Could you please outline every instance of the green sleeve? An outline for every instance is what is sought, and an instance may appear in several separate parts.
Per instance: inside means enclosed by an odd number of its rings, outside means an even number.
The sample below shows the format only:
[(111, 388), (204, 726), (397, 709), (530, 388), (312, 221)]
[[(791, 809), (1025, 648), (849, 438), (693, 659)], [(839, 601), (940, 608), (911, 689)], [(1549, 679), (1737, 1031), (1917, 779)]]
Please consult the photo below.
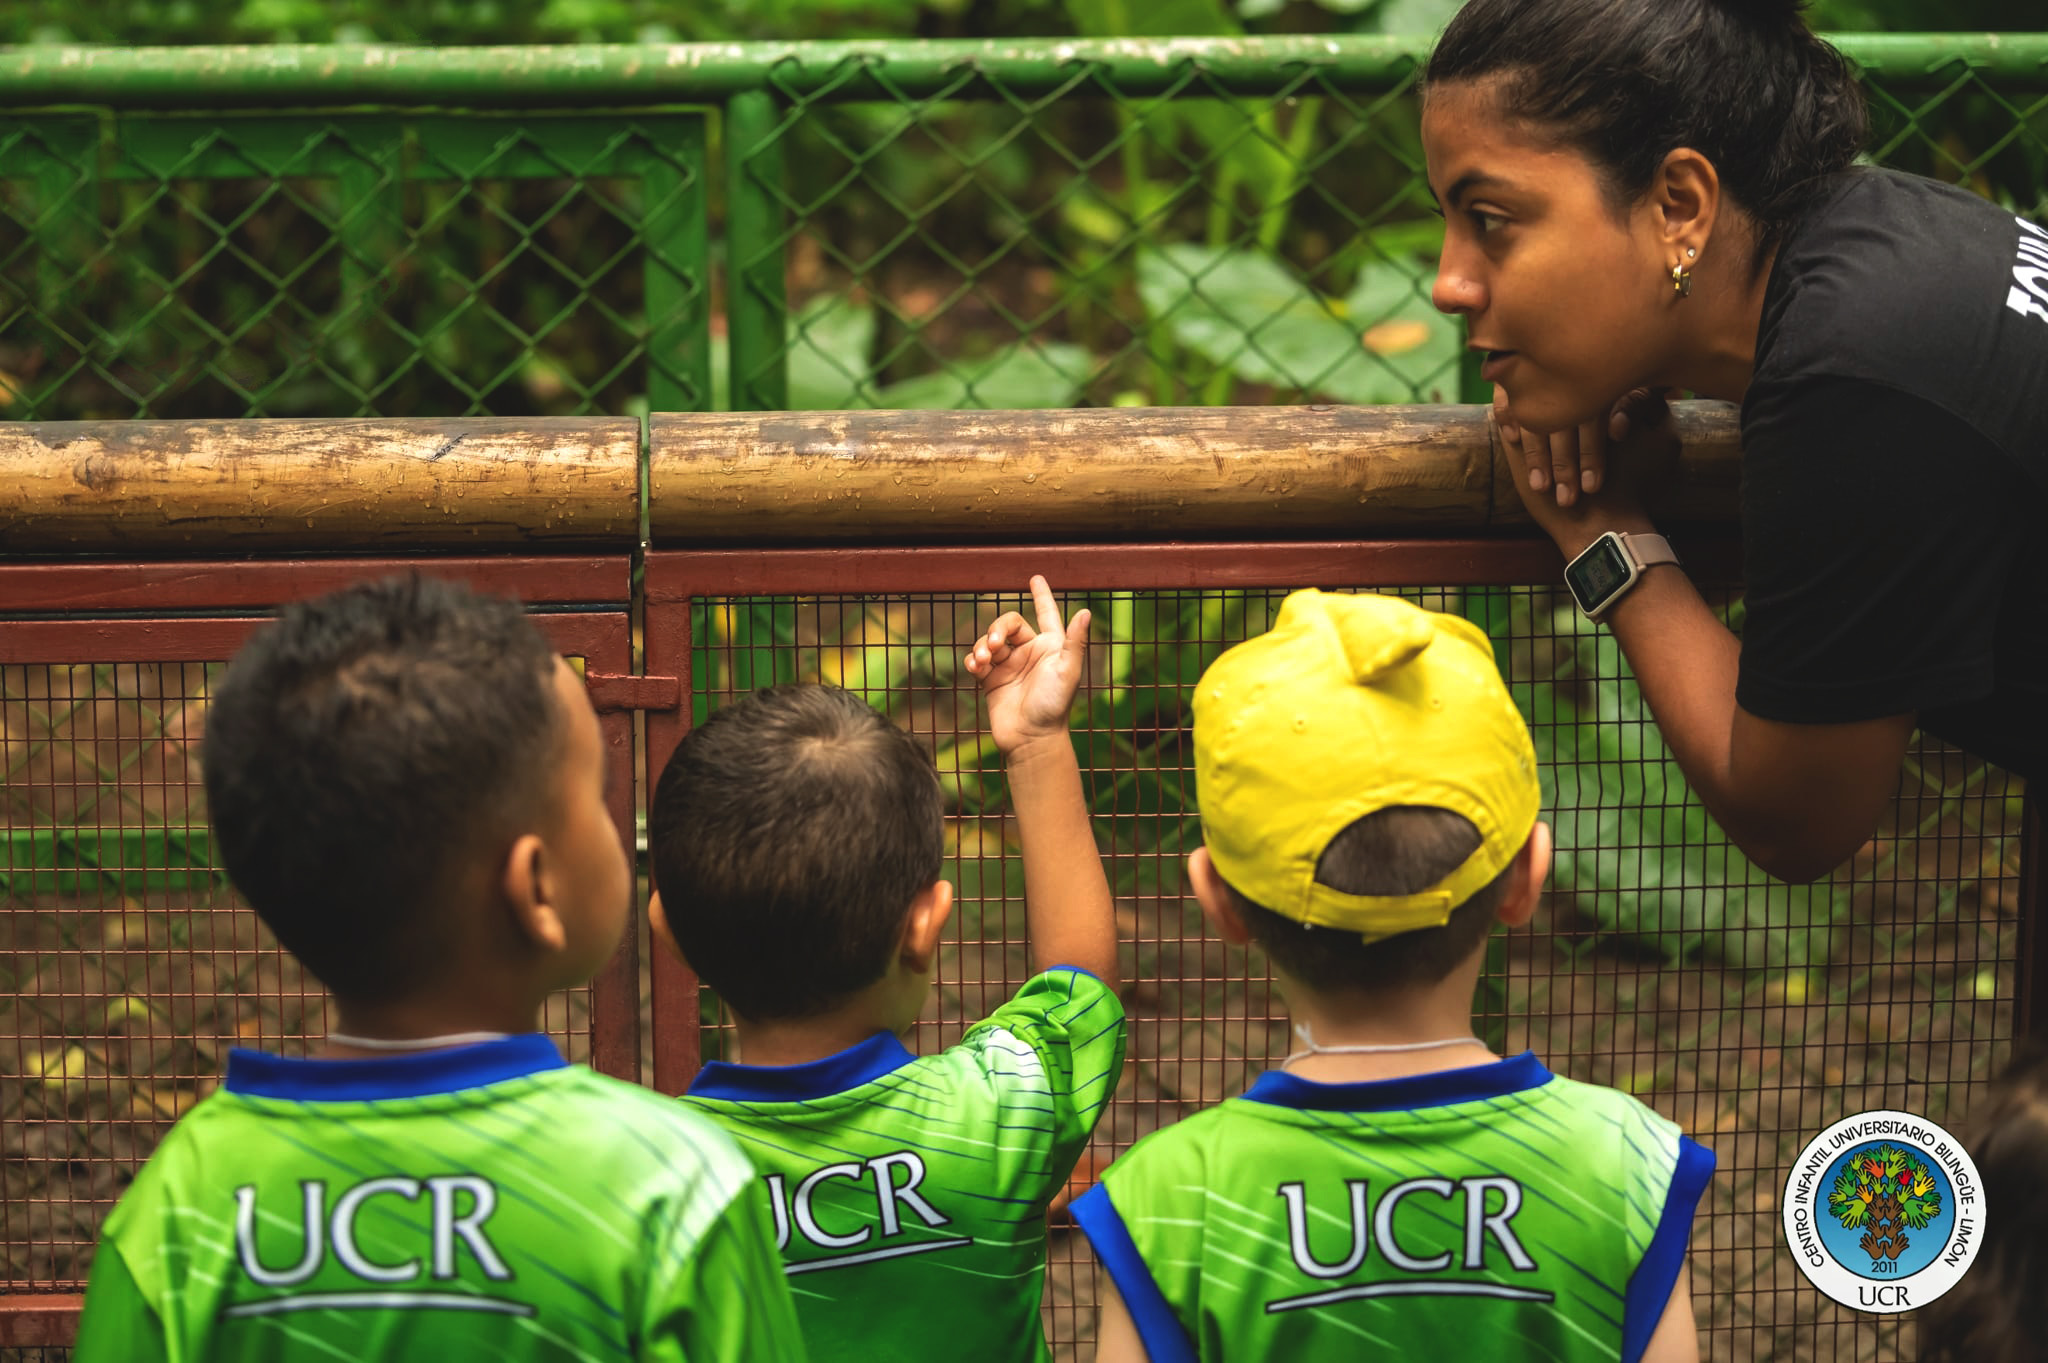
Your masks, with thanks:
[[(1078, 968), (1058, 967), (1032, 978), (1016, 995), (966, 1034), (959, 1046), (980, 1052), (981, 1068), (995, 1086), (1015, 1088), (1034, 1104), (1047, 1099), (1053, 1118), (1053, 1145), (1065, 1162), (1060, 1177), (1085, 1146), (1120, 1081), (1125, 1049), (1125, 1012), (1117, 995), (1095, 976)], [(1016, 1042), (1028, 1048), (1029, 1056), (1016, 1049)]]
[(764, 1187), (759, 1179), (750, 1179), (724, 1211), (689, 1245), (674, 1248), (664, 1259), (674, 1270), (658, 1276), (659, 1290), (649, 1304), (639, 1357), (645, 1363), (719, 1363), (723, 1360), (761, 1360), (765, 1363), (804, 1363), (807, 1356), (774, 1235)]
[(133, 1278), (123, 1256), (113, 1244), (102, 1241), (94, 1260), (77, 1341), (71, 1356), (73, 1363), (162, 1363), (168, 1356), (162, 1321)]

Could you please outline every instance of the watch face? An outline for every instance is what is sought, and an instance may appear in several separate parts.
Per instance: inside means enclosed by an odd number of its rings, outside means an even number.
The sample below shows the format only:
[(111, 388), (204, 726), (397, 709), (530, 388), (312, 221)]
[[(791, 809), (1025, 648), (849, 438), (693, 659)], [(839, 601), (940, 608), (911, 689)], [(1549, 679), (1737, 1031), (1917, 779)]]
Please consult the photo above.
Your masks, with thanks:
[(1611, 538), (1602, 538), (1570, 566), (1567, 576), (1581, 607), (1589, 613), (1595, 611), (1628, 582), (1630, 566), (1620, 545)]

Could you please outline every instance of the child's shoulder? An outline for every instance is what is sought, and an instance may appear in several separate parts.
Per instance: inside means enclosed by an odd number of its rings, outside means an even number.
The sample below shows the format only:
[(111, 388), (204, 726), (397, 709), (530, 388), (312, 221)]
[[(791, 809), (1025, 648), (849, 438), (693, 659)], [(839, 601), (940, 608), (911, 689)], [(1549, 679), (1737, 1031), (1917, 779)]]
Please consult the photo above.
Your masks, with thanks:
[(919, 1063), (938, 1069), (967, 1065), (984, 1081), (1021, 1080), (1033, 1084), (1046, 1078), (1047, 1065), (1059, 1072), (1061, 1088), (1077, 1091), (1100, 1085), (1104, 1102), (1120, 1077), (1126, 1036), (1126, 1014), (1118, 994), (1095, 975), (1079, 968), (1056, 967), (1032, 977), (1015, 994), (965, 1032), (957, 1044)]
[(602, 1159), (604, 1150), (660, 1164), (672, 1164), (680, 1152), (693, 1155), (705, 1173), (739, 1187), (752, 1177), (752, 1167), (730, 1135), (715, 1121), (689, 1104), (633, 1083), (574, 1066), (553, 1072), (550, 1080), (562, 1089), (580, 1115), (574, 1143), (583, 1154)]
[(136, 1180), (137, 1190), (167, 1179), (182, 1185), (239, 1178), (253, 1166), (286, 1168), (304, 1159), (305, 1142), (287, 1129), (299, 1121), (318, 1123), (325, 1142), (362, 1141), (369, 1152), (386, 1148), (385, 1123), (427, 1124), (430, 1149), (460, 1151), (464, 1160), (480, 1168), (502, 1165), (523, 1177), (551, 1178), (601, 1170), (624, 1185), (639, 1178), (650, 1187), (674, 1187), (679, 1177), (694, 1190), (740, 1189), (751, 1179), (751, 1167), (731, 1137), (703, 1115), (648, 1089), (573, 1064), (468, 1088), (372, 1102), (296, 1103), (218, 1091), (197, 1104), (167, 1134)]
[[(1567, 1109), (1589, 1128), (1611, 1132), (1613, 1140), (1625, 1149), (1649, 1141), (1661, 1146), (1672, 1146), (1683, 1136), (1679, 1125), (1633, 1095), (1618, 1089), (1554, 1074), (1541, 1090), (1534, 1091), (1546, 1105)], [(1596, 1147), (1585, 1150), (1586, 1158), (1600, 1158), (1604, 1153)]]
[(1118, 994), (1094, 974), (1076, 967), (1054, 967), (1032, 977), (1004, 1002), (965, 1032), (958, 1047), (982, 1048), (1012, 1033), (1059, 1034), (1075, 1047), (1101, 1041), (1121, 1040), (1126, 1013)]

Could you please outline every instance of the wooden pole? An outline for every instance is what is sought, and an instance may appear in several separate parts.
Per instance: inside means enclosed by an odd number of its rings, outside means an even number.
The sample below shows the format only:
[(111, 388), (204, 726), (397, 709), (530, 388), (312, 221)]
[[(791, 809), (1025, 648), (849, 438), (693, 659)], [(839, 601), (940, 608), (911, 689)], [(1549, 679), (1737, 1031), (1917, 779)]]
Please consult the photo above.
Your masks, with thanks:
[(485, 546), (630, 547), (637, 541), (638, 422), (623, 418), (479, 418), (451, 420), (289, 420), (0, 423), (0, 550), (15, 553), (150, 551), (215, 554), (243, 549), (472, 549)]
[[(1100, 409), (1011, 412), (828, 412), (656, 415), (651, 423), (650, 520), (653, 542), (672, 545), (754, 542), (993, 541), (1042, 536), (1060, 539), (1211, 539), (1228, 536), (1449, 535), (1528, 525), (1483, 407), (1309, 407)], [(1657, 510), (1668, 520), (1726, 525), (1736, 520), (1740, 454), (1734, 409), (1722, 404), (1682, 404), (1680, 415), (1687, 456)]]
[[(705, 413), (654, 416), (651, 431), (651, 535), (665, 545), (981, 542), (1460, 536), (1528, 525), (1483, 407), (1308, 407), (976, 412)], [(486, 418), (450, 420), (261, 420), (210, 422), (0, 423), (0, 552), (204, 554), (288, 550), (406, 551), (627, 548), (637, 542), (638, 423), (618, 418)], [(1733, 408), (1689, 403), (1680, 410), (1687, 455), (1656, 509), (1666, 522), (1733, 525), (1741, 459)]]

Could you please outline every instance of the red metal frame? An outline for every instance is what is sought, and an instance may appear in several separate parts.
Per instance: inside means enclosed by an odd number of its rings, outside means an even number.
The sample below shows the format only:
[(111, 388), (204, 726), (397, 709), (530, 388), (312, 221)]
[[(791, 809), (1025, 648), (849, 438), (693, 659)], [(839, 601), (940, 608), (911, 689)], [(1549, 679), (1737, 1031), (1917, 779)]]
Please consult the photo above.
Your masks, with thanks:
[[(323, 593), (351, 583), (406, 571), (459, 580), (536, 605), (605, 604), (611, 609), (538, 613), (533, 619), (563, 655), (582, 659), (592, 686), (609, 763), (607, 801), (629, 859), (632, 855), (636, 819), (633, 706), (647, 686), (631, 673), (630, 561), (622, 557), (563, 559), (339, 559), (251, 563), (143, 564), (0, 564), (0, 609), (11, 613), (112, 611), (132, 609), (255, 610)], [(258, 614), (177, 618), (19, 618), (0, 621), (0, 664), (214, 661), (230, 657), (266, 621)], [(590, 1062), (594, 1069), (636, 1082), (640, 1077), (638, 925), (590, 983)], [(0, 1295), (0, 1347), (65, 1347), (74, 1341), (82, 1299), (78, 1294)]]
[(409, 559), (377, 558), (136, 562), (90, 561), (0, 563), (0, 612), (164, 611), (263, 608), (316, 595), (368, 579), (409, 572), (457, 580), (534, 605), (626, 602), (630, 593), (630, 560), (623, 557), (505, 558), (472, 556)]
[[(882, 595), (907, 592), (1016, 590), (1034, 573), (1095, 590), (1155, 590), (1309, 586), (1366, 581), (1391, 587), (1493, 585), (1559, 581), (1564, 562), (1552, 542), (1533, 539), (1464, 539), (1413, 541), (1343, 541), (838, 548), (659, 550), (648, 553), (643, 588), (648, 605), (671, 604), (690, 595), (762, 595), (791, 592)], [(1707, 577), (1734, 581), (1739, 567), (1740, 543), (1725, 536), (1675, 538), (1684, 561)]]

